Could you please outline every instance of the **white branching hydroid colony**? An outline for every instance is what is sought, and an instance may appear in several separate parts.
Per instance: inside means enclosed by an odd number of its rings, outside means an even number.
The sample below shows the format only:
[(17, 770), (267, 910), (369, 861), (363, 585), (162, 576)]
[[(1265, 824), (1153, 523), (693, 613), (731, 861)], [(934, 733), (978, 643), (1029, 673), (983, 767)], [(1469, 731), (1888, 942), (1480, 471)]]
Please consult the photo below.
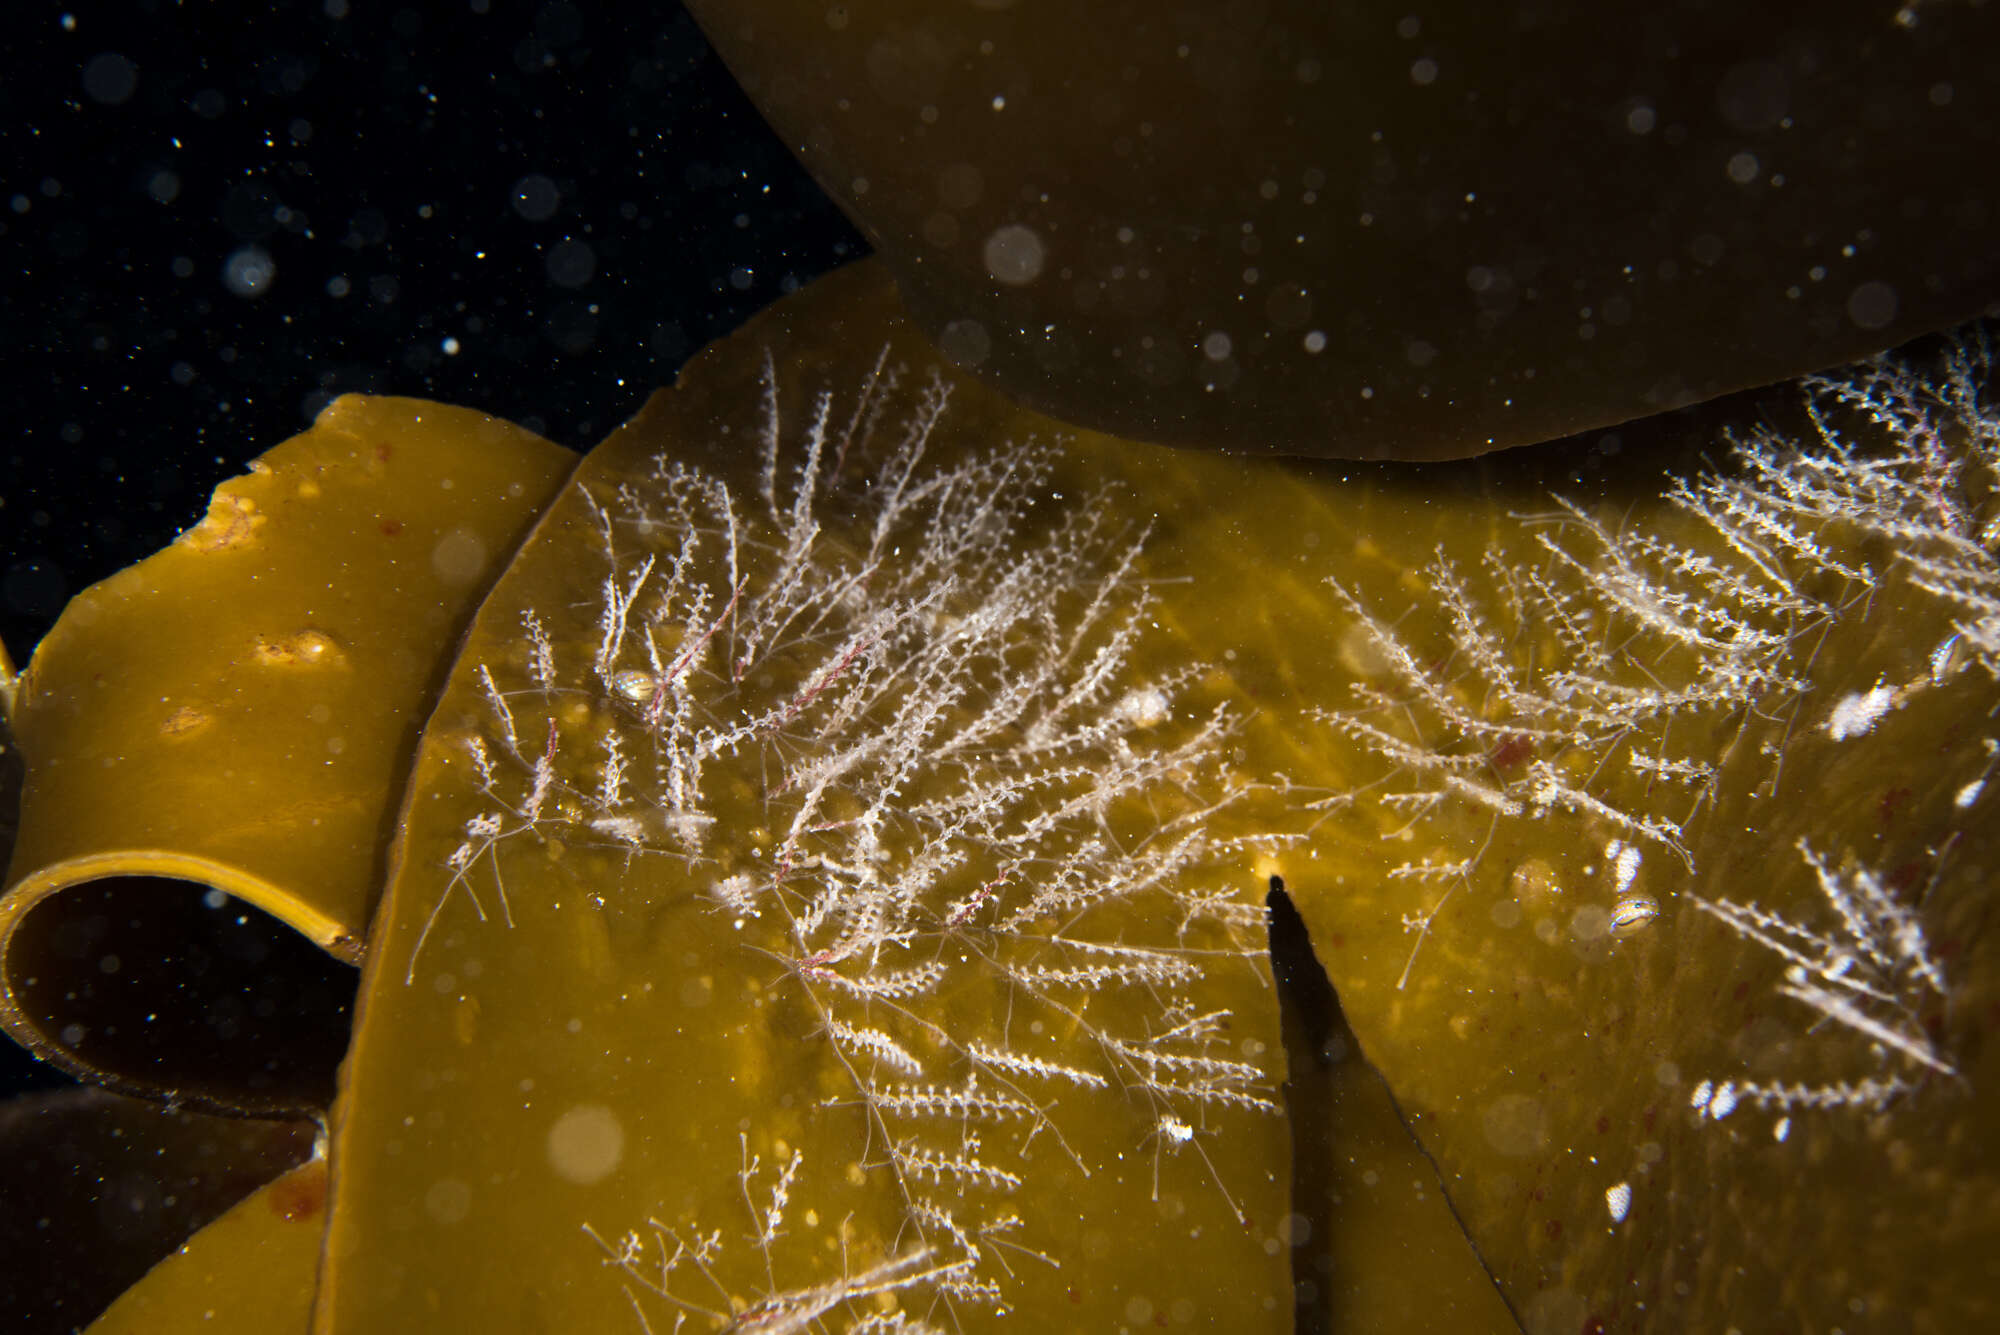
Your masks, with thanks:
[[(1761, 820), (1754, 803), (1780, 791), (1782, 767), (1802, 737), (1826, 754), (1868, 746), (1885, 719), (1950, 686), (1976, 682), (1987, 709), (1961, 726), (1989, 731), (2000, 657), (2000, 410), (1979, 398), (1991, 372), (1985, 348), (1958, 347), (1928, 376), (1886, 359), (1804, 382), (1810, 433), (1798, 440), (1767, 429), (1728, 442), (1728, 458), (1672, 483), (1643, 526), (1563, 497), (1502, 527), (1532, 537), (1489, 547), (1475, 569), (1439, 554), (1420, 576), (1435, 606), (1412, 617), (1335, 579), (1333, 590), (1354, 625), (1352, 657), (1369, 667), (1352, 705), (1320, 716), (1376, 759), (1379, 777), (1326, 803), (1370, 811), (1389, 846), (1414, 845), (1386, 874), (1429, 891), (1404, 922), (1416, 936), (1404, 985), (1438, 916), (1483, 870), (1490, 847), (1582, 840), (1569, 868), (1610, 900), (1590, 921), (1608, 938), (1645, 929), (1677, 893), (1789, 963), (1781, 994), (1810, 1007), (1831, 1031), (1862, 1040), (1909, 1073), (1812, 1087), (1707, 1082), (1702, 1107), (1743, 1097), (1777, 1106), (1875, 1105), (1954, 1067), (1925, 1032), (1918, 1010), (1945, 1000), (1944, 971), (1924, 939), (1917, 884), (1890, 888), (1828, 829), (1798, 846), (1840, 925), (1830, 933), (1741, 901), (1713, 881), (1712, 856)], [(1961, 768), (1958, 809), (1976, 807), (1992, 760), (1975, 735), (1943, 763)], [(1832, 646), (1904, 668), (1856, 689)], [(1515, 891), (1562, 892), (1550, 864), (1530, 858), (1512, 870)], [(1939, 628), (1913, 647), (1878, 632), (1891, 610), (1900, 624)]]
[[(1077, 1119), (1113, 1119), (1135, 1157), (1185, 1145), (1228, 1118), (1275, 1112), (1271, 1078), (1235, 1044), (1207, 978), (1257, 979), (1264, 926), (1241, 842), (1215, 832), (1247, 787), (1225, 767), (1226, 712), (1199, 704), (1195, 670), (1140, 671), (1151, 598), (1135, 569), (1140, 535), (1119, 530), (1101, 506), (1050, 496), (1048, 455), (1027, 446), (933, 464), (946, 395), (935, 386), (909, 421), (883, 411), (892, 379), (881, 368), (848, 410), (822, 395), (807, 421), (782, 421), (770, 369), (760, 465), (744, 487), (669, 458), (608, 494), (593, 495), (596, 624), (581, 634), (573, 609), (527, 611), (516, 656), (478, 668), (488, 716), (467, 747), (488, 807), (467, 822), (427, 936), (447, 912), (508, 921), (510, 856), (546, 840), (620, 851), (628, 867), (681, 869), (676, 882), (737, 930), (738, 967), (807, 1012), (835, 1090), (818, 1106), (860, 1110), (868, 1147), (861, 1164), (897, 1202), (898, 1234), (858, 1246), (834, 1279), (793, 1275), (772, 1250), (841, 1165), (777, 1150), (753, 1131), (741, 1152), (743, 1221), (658, 1219), (603, 1245), (639, 1306), (787, 1331), (850, 1320), (852, 1329), (917, 1329), (933, 1305), (1003, 1305), (1009, 1262), (1052, 1263), (1020, 1201), (1029, 1147), (1085, 1170), (1065, 1131)], [(902, 1297), (892, 1321), (877, 1300)]]
[[(1908, 1070), (1956, 1077), (1958, 1070), (1922, 1024), (1921, 1007), (1948, 995), (1943, 970), (1914, 911), (1897, 901), (1874, 872), (1858, 868), (1836, 872), (1802, 841), (1798, 849), (1834, 916), (1834, 930), (1815, 928), (1747, 903), (1692, 897), (1696, 906), (1788, 962), (1779, 992), (1816, 1012), (1822, 1019), (1896, 1055)], [(1689, 1100), (1699, 1115), (1721, 1119), (1745, 1103), (1789, 1113), (1793, 1109), (1843, 1107), (1878, 1108), (1914, 1088), (1908, 1077), (1893, 1072), (1885, 1076), (1817, 1084), (1728, 1080), (1698, 1083)]]

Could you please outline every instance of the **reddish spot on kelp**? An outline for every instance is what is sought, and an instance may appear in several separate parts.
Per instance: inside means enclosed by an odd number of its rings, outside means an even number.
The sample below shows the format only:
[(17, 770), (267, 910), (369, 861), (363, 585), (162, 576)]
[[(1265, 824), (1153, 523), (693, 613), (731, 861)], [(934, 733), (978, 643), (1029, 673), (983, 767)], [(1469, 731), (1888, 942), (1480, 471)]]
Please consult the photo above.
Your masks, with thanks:
[(1513, 734), (1502, 739), (1487, 755), (1488, 764), (1497, 771), (1505, 771), (1519, 766), (1535, 753), (1535, 744), (1533, 738), (1524, 734)]
[(380, 531), (386, 536), (398, 536), (404, 527), (400, 521), (391, 519), (382, 521), (380, 525)]
[(325, 1160), (313, 1160), (273, 1185), (268, 1196), (269, 1209), (280, 1218), (288, 1222), (300, 1222), (317, 1216), (324, 1209), (328, 1187), (327, 1167)]

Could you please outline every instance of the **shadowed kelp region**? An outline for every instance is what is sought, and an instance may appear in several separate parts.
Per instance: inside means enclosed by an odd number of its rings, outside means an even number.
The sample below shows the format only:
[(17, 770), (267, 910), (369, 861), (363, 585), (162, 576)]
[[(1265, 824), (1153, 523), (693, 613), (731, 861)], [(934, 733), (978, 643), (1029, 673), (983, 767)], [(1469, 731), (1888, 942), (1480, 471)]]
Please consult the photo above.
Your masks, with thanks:
[[(1928, 942), (1917, 907), (1906, 906), (1873, 872), (1858, 867), (1836, 874), (1802, 839), (1798, 851), (1814, 872), (1836, 927), (1819, 929), (1745, 903), (1694, 898), (1694, 904), (1786, 961), (1785, 979), (1777, 991), (1819, 1013), (1815, 1028), (1830, 1024), (1872, 1045), (1879, 1068), (1887, 1057), (1908, 1070), (1816, 1085), (1703, 1080), (1691, 1091), (1690, 1104), (1698, 1113), (1719, 1120), (1746, 1103), (1783, 1112), (1773, 1128), (1774, 1139), (1788, 1137), (1793, 1109), (1849, 1108), (1879, 1111), (1920, 1087), (1911, 1081), (1960, 1075), (1955, 1064), (1926, 1026), (1926, 1015), (1951, 999), (1942, 964)], [(1975, 800), (1984, 778), (1967, 785)]]
[[(2000, 419), (1980, 398), (1991, 367), (1980, 348), (1951, 350), (1935, 382), (1887, 362), (1805, 382), (1815, 439), (1802, 445), (1768, 430), (1728, 443), (1727, 467), (1670, 483), (1657, 525), (1603, 518), (1558, 493), (1549, 512), (1520, 516), (1521, 543), (1488, 546), (1474, 571), (1461, 569), (1442, 548), (1422, 572), (1445, 632), (1442, 658), (1366, 607), (1336, 575), (1327, 581), (1353, 628), (1342, 651), (1356, 676), (1357, 707), (1321, 713), (1323, 722), (1392, 765), (1394, 791), (1368, 794), (1369, 803), (1402, 817), (1386, 837), (1418, 833), (1445, 804), (1489, 813), (1493, 825), (1560, 812), (1589, 819), (1606, 833), (1601, 854), (1613, 901), (1593, 935), (1642, 931), (1659, 905), (1637, 888), (1646, 856), (1663, 854), (1696, 873), (1691, 826), (1717, 801), (1718, 764), (1753, 740), (1769, 771), (1749, 778), (1756, 792), (1776, 792), (1786, 751), (1781, 741), (1753, 738), (1759, 719), (1838, 742), (1864, 738), (1884, 716), (1972, 672), (1990, 686), (2000, 675), (2000, 522), (1985, 515), (2000, 475)], [(1905, 592), (1936, 601), (1945, 618), (1915, 675), (1828, 700), (1810, 678), (1830, 634), (1860, 626)], [(1419, 934), (1480, 863), (1485, 844), (1457, 857), (1432, 849), (1390, 868), (1388, 878), (1443, 888), (1433, 908), (1408, 920)], [(1518, 891), (1557, 891), (1544, 864), (1517, 868)], [(1872, 427), (1888, 432), (1886, 450), (1853, 438)]]
[(1985, 929), (1995, 853), (1990, 797), (2000, 702), (2000, 424), (1987, 348), (1977, 335), (1915, 361), (1884, 359), (1804, 381), (1799, 427), (1727, 434), (1710, 460), (1616, 505), (1581, 499), (1574, 480), (1517, 498), (1478, 547), (1440, 535), (1429, 550), (1383, 540), (1385, 564), (1328, 577), (1349, 703), (1317, 712), (1332, 763), (1351, 777), (1314, 801), (1343, 891), (1300, 899), (1315, 937), (1366, 941), (1358, 971), (1327, 961), (1370, 1052), (1413, 1114), (1482, 1250), (1531, 1330), (1665, 1329), (1768, 1312), (1897, 1313), (1921, 1331), (1989, 1320), (1991, 1299), (1972, 1279), (1997, 1224), (1986, 1138), (1994, 975)]
[(1101, 0), (1084, 7), (884, 2), (829, 10), (814, 0), (690, 0), (689, 6), (750, 97), (895, 273), (913, 317), (957, 367), (1052, 417), (1133, 439), (1236, 452), (1434, 460), (1551, 440), (1829, 367), (1973, 317), (2000, 296), (1993, 181), (1974, 164), (2000, 156), (2000, 119), (1985, 53), (2000, 45), (2000, 11), (1989, 4), (1851, 0), (1752, 8), (1668, 2), (1633, 10), (1581, 0), (1436, 0), (1420, 9), (1355, 0), (1267, 0), (1253, 9), (1184, 0)]

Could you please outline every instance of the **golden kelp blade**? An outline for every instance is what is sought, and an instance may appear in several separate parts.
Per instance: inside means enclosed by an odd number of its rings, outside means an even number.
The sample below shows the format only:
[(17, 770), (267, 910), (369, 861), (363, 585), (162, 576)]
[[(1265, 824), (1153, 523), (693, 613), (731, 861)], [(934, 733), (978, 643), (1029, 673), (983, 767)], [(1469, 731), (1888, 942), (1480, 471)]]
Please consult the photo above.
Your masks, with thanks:
[(312, 1296), (318, 1267), (327, 1185), (327, 1164), (313, 1158), (248, 1197), (157, 1266), (88, 1328), (88, 1335), (160, 1335), (164, 1332), (213, 1332), (217, 1335), (304, 1335), (310, 1326)]
[(958, 1329), (1029, 1320), (1051, 1331), (1179, 1322), (1277, 1330), (1289, 1325), (1286, 1132), (1277, 1101), (1282, 1068), (1260, 902), (1270, 859), (1283, 856), (1231, 754), (1236, 724), (1199, 654), (1151, 626), (1175, 592), (1151, 586), (1141, 525), (1071, 457), (1026, 438), (1034, 422), (980, 391), (927, 378), (928, 357), (867, 265), (814, 286), (709, 351), (586, 462), (482, 608), (421, 747), (334, 1129), (334, 1210), (315, 1328), (324, 1331), (583, 1328)]
[(1743, 9), (1668, 0), (1644, 8), (1559, 0), (1532, 9), (1467, 0), (1423, 6), (1279, 0), (1257, 6), (1105, 0), (1085, 6), (883, 3), (829, 8), (816, 0), (691, 0), (690, 8), (758, 107), (897, 275), (914, 316), (949, 357), (1023, 404), (1120, 436), (1205, 448), (1356, 458), (1441, 459), (1551, 439), (1834, 365), (1974, 316), (2000, 296), (1999, 186), (1977, 165), (2000, 157), (2000, 113), (1988, 56), (2000, 43), (2000, 13), (1989, 5), (1872, 0)]
[[(178, 957), (228, 911), (196, 902), (208, 886), (263, 909), (345, 961), (358, 960), (409, 752), (464, 621), (517, 541), (572, 468), (575, 456), (514, 426), (475, 413), (407, 400), (337, 399), (308, 432), (278, 447), (216, 492), (208, 517), (168, 549), (80, 594), (37, 650), (20, 681), (12, 722), (27, 768), (21, 830), (0, 909), (0, 1020), (18, 1041), (77, 1073), (132, 1089), (251, 1109), (299, 1108), (323, 1101), (343, 1030), (287, 1033), (288, 1015), (241, 1015), (234, 1039), (201, 1013), (200, 961)], [(309, 999), (286, 995), (273, 1005), (285, 1012), (314, 1010)], [(210, 939), (200, 946), (218, 967), (230, 957)]]
[(1285, 632), (1276, 660), (1324, 674), (1312, 693), (1327, 704), (1289, 737), (1319, 816), (1311, 866), (1287, 878), (1355, 1029), (1438, 1164), (1481, 1253), (1530, 1331), (1749, 1329), (1777, 1320), (1829, 1326), (1884, 1317), (1918, 1330), (1982, 1329), (1996, 1318), (1990, 1264), (2000, 1232), (1992, 890), (2000, 827), (1991, 814), (2000, 755), (2000, 530), (1993, 511), (2000, 447), (1991, 365), (1979, 344), (1913, 363), (1852, 367), (1808, 386), (1782, 427), (1747, 429), (1662, 477), (1583, 447), (1550, 459), (1541, 474), (1365, 504), (1335, 488), (1263, 512), (1319, 573), (1322, 597), (1296, 586), (1271, 615)]
[[(1523, 455), (1412, 469), (1218, 460), (1080, 436), (1074, 466), (1151, 521), (1146, 573), (1167, 591), (1150, 615), (1170, 642), (1197, 646), (1244, 711), (1242, 771), (1290, 790), (1264, 827), (1308, 834), (1279, 864), (1365, 1052), (1386, 1077), (1517, 1313), (1534, 1328), (1678, 1329), (1769, 1320), (1774, 1312), (1910, 1311), (1943, 1328), (1988, 1320), (1982, 1258), (2000, 1245), (1993, 1108), (1991, 884), (2000, 597), (1994, 373), (1976, 328), (1964, 344), (1846, 369), (1708, 420), (1691, 417)], [(1790, 943), (1802, 962), (1772, 950), (1744, 928)]]
[[(1528, 1328), (1683, 1329), (1792, 1312), (1910, 1311), (1942, 1326), (1985, 1319), (1979, 1265), (1996, 1240), (1985, 1024), (1994, 974), (1983, 917), (1989, 775), (1993, 644), (1993, 439), (1976, 352), (1921, 372), (1867, 366), (1821, 383), (1781, 432), (1721, 441), (1705, 427), (1644, 454), (1582, 443), (1519, 460), (1424, 468), (1247, 465), (1084, 436), (1037, 462), (1032, 505), (994, 472), (879, 471), (866, 444), (931, 445), (930, 428), (1019, 445), (1034, 419), (960, 384), (937, 419), (879, 383), (874, 358), (815, 384), (759, 368), (844, 367), (878, 329), (904, 365), (892, 294), (862, 265), (781, 306), (618, 436), (537, 541), (483, 611), (417, 764), (409, 826), (336, 1135), (337, 1198), (321, 1327), (391, 1330), (445, 1318), (769, 1325), (866, 1320), (977, 1319), (983, 1261), (1006, 1257), (1002, 1295), (1039, 1319), (1082, 1327), (1284, 1297), (1270, 1262), (1296, 1237), (1260, 1123), (1255, 984), (1229, 1022), (1129, 1034), (1172, 1013), (1174, 984), (1227, 988), (1211, 961), (1187, 982), (1190, 910), (1224, 911), (1243, 890), (1226, 857), (1235, 838), (1256, 876), (1284, 875), (1363, 1046), (1388, 1080)], [(1078, 896), (1052, 926), (1009, 915), (1027, 888), (1002, 839), (952, 853), (920, 827), (1023, 792), (1120, 772), (1167, 746), (1178, 781), (1137, 828), (1108, 800), (1109, 829), (1135, 864), (1195, 870), (1141, 913)], [(1049, 700), (1052, 651), (1139, 672), (1076, 716), (1127, 747), (1053, 775), (985, 773), (967, 681)], [(1015, 560), (1052, 632), (992, 651), (993, 560)], [(1228, 766), (1193, 741), (1215, 696), (1236, 702)], [(1112, 1246), (1166, 1211), (1215, 1209), (1247, 1215)], [(1057, 889), (1131, 882), (1078, 876), (1085, 835), (1039, 859)], [(1118, 1213), (1119, 1233), (1060, 1224), (1036, 1192), (1053, 1181), (1069, 1207)], [(860, 476), (866, 488), (860, 526), (813, 483)], [(972, 508), (906, 533), (905, 497)], [(1427, 1283), (1431, 1261), (1383, 1257), (1402, 1283)], [(1129, 568), (1119, 518), (1151, 529)], [(1199, 1121), (1174, 1105), (1200, 1088), (1218, 1108)], [(1008, 748), (1059, 734), (1012, 719)], [(1093, 982), (1087, 1005), (1051, 1005), (1053, 992)], [(502, 1273), (500, 1255), (535, 1255), (533, 1276)], [(987, 1025), (1054, 1050), (993, 1046)], [(937, 636), (964, 635), (961, 677)], [(1059, 633), (1080, 606), (1093, 633)]]

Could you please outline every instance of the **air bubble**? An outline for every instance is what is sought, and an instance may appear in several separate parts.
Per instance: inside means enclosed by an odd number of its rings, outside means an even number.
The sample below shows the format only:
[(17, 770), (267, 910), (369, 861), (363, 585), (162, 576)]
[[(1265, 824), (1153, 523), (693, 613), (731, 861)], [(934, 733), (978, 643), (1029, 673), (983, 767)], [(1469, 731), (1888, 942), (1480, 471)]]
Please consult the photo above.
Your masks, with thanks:
[(256, 297), (268, 290), (275, 277), (276, 268), (274, 258), (260, 247), (248, 246), (234, 252), (226, 259), (223, 270), (223, 284), (233, 294), (244, 297)]
[(984, 249), (984, 261), (989, 275), (997, 281), (1012, 286), (1022, 286), (1033, 282), (1042, 272), (1046, 258), (1044, 243), (1034, 229), (1021, 224), (1009, 224), (998, 228), (988, 236)]
[(543, 221), (554, 215), (560, 205), (561, 193), (555, 182), (547, 176), (538, 173), (523, 176), (514, 185), (511, 202), (516, 214), (529, 221)]
[(602, 1180), (616, 1169), (622, 1159), (626, 1134), (617, 1115), (610, 1108), (596, 1104), (578, 1104), (556, 1119), (547, 1134), (546, 1153), (551, 1170), (566, 1181), (586, 1185)]

